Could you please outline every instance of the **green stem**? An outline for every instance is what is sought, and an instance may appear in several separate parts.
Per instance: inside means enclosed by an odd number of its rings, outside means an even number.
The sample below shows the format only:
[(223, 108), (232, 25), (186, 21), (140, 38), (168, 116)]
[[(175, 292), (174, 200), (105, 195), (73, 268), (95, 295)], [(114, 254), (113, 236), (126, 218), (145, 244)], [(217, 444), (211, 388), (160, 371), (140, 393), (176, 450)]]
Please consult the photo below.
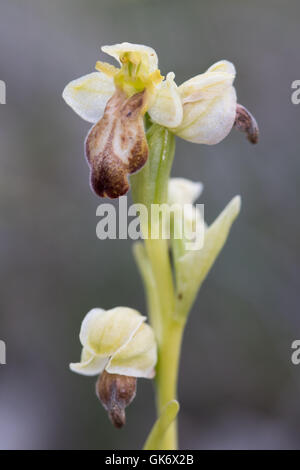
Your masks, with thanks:
[[(134, 251), (135, 257), (143, 278), (146, 292), (150, 321), (155, 331), (158, 342), (158, 361), (156, 371), (157, 416), (160, 417), (167, 404), (177, 398), (177, 389), (178, 373), (181, 345), (185, 321), (175, 319), (175, 303), (174, 298), (175, 294), (173, 285), (172, 274), (168, 252), (168, 245), (165, 240), (149, 240), (145, 242), (146, 247), (140, 243), (136, 244)], [(178, 445), (176, 418), (169, 427), (164, 436), (158, 444), (157, 449), (166, 450), (176, 450)]]
[[(184, 323), (171, 319), (166, 326), (163, 336), (163, 340), (159, 349), (159, 353), (156, 376), (157, 394), (157, 403), (158, 415), (160, 415), (167, 404), (172, 400), (177, 399), (177, 392), (178, 372), (182, 339), (184, 328)], [(176, 450), (178, 446), (177, 420), (174, 420), (167, 431), (160, 445), (160, 449), (167, 450)]]
[(174, 312), (175, 307), (173, 279), (168, 249), (168, 244), (167, 240), (159, 239), (152, 240), (151, 238), (145, 241), (147, 254), (151, 264), (156, 284), (156, 288), (159, 301), (161, 316), (161, 322), (163, 326)]
[(134, 255), (135, 259), (140, 271), (144, 284), (147, 301), (148, 312), (151, 324), (155, 331), (157, 340), (160, 345), (162, 338), (162, 332), (161, 315), (160, 304), (156, 285), (157, 285), (149, 259), (147, 256), (146, 250), (144, 244), (139, 242), (134, 245)]
[[(142, 219), (143, 232), (148, 234), (144, 246), (139, 243), (135, 248), (135, 256), (143, 278), (147, 297), (150, 321), (155, 331), (158, 344), (158, 360), (156, 376), (157, 411), (159, 418), (169, 401), (176, 400), (179, 361), (184, 322), (175, 319), (176, 292), (174, 285), (173, 276), (169, 253), (169, 245), (168, 240), (163, 239), (159, 230), (160, 237), (151, 239), (151, 224), (157, 224), (156, 228), (161, 228), (161, 220), (151, 221), (148, 215), (148, 228)], [(131, 185), (134, 202), (146, 205), (149, 214), (151, 210), (152, 204), (166, 204), (168, 196), (168, 183), (175, 150), (175, 140), (173, 135), (166, 129), (155, 124), (149, 127), (147, 134), (149, 153), (148, 162), (141, 171), (131, 177)], [(157, 448), (166, 450), (177, 449), (177, 424), (175, 420), (157, 444)]]

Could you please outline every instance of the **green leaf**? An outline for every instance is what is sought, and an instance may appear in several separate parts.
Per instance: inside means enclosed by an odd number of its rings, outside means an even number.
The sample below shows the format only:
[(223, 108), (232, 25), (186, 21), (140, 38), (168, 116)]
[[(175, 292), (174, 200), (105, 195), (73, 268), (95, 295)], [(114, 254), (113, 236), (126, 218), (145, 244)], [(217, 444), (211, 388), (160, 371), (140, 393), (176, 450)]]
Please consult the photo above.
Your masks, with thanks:
[(175, 419), (179, 411), (179, 403), (175, 400), (171, 400), (165, 407), (162, 412), (160, 416), (155, 423), (148, 437), (143, 449), (146, 450), (161, 450), (161, 446), (164, 437), (169, 427)]
[(240, 210), (241, 201), (239, 196), (235, 196), (230, 202), (210, 227), (206, 231), (204, 238), (204, 245), (200, 250), (188, 251), (176, 261), (176, 270), (177, 288), (178, 294), (176, 311), (178, 316), (183, 317), (187, 315), (191, 308), (198, 291), (221, 251), (228, 237), (230, 229)]

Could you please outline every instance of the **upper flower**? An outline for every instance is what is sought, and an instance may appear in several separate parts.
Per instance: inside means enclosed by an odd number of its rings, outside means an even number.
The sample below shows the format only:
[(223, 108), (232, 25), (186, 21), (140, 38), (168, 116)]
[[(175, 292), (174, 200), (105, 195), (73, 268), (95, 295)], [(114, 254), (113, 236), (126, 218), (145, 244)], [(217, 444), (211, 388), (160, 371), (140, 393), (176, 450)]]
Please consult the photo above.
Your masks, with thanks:
[(195, 76), (178, 87), (174, 80), (175, 76), (172, 71), (164, 78), (159, 71), (157, 55), (153, 49), (146, 46), (126, 43), (102, 47), (102, 51), (115, 58), (121, 67), (102, 62), (96, 62), (96, 72), (84, 76), (69, 83), (62, 94), (66, 102), (84, 119), (95, 124), (90, 132), (86, 141), (86, 154), (91, 170), (91, 184), (97, 195), (115, 198), (124, 194), (130, 189), (127, 176), (139, 170), (147, 162), (148, 150), (144, 127), (144, 116), (146, 111), (153, 122), (166, 128), (171, 132), (188, 141), (205, 144), (216, 144), (226, 137), (233, 126), (246, 132), (250, 141), (256, 143), (258, 136), (258, 128), (255, 120), (245, 108), (237, 104), (235, 91), (233, 84), (235, 77), (235, 68), (233, 64), (225, 60), (218, 62), (210, 67), (205, 73)]
[(156, 53), (151, 47), (126, 43), (102, 47), (102, 51), (118, 60), (120, 68), (101, 62), (96, 63), (97, 72), (86, 75), (69, 83), (63, 93), (64, 99), (81, 117), (89, 122), (95, 123), (103, 116), (106, 104), (117, 88), (124, 90), (128, 96), (147, 89), (147, 103), (145, 107), (153, 121), (167, 128), (184, 139), (198, 143), (213, 144), (217, 143), (227, 135), (233, 126), (236, 114), (236, 95), (233, 86), (235, 75), (234, 65), (227, 61), (221, 61), (210, 67), (206, 72), (187, 81), (178, 87), (174, 81), (175, 75), (171, 71), (164, 80), (158, 68), (158, 61)]

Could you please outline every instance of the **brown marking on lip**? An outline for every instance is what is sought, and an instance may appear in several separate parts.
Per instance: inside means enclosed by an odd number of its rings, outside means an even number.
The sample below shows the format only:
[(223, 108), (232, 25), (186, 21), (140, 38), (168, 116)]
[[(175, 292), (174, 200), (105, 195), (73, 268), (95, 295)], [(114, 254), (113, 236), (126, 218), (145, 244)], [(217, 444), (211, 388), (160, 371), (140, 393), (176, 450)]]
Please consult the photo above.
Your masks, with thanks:
[(246, 133), (248, 139), (252, 144), (256, 144), (258, 142), (259, 134), (259, 130), (257, 122), (253, 115), (243, 106), (239, 104), (237, 104), (236, 112), (236, 116), (234, 124), (234, 127), (239, 130)]
[(107, 103), (103, 117), (92, 128), (87, 137), (85, 145), (86, 155), (91, 171), (91, 184), (96, 194), (102, 197), (116, 198), (126, 193), (129, 188), (128, 175), (137, 171), (146, 163), (148, 156), (148, 147), (145, 135), (143, 118), (144, 114), (146, 97), (146, 91), (138, 93), (128, 98), (124, 92), (118, 89)]
[(117, 374), (110, 374), (104, 370), (100, 376), (96, 384), (96, 393), (103, 406), (107, 411), (110, 419), (116, 428), (120, 428), (124, 426), (126, 422), (125, 408), (132, 402), (136, 394), (136, 384), (137, 380), (136, 378)]

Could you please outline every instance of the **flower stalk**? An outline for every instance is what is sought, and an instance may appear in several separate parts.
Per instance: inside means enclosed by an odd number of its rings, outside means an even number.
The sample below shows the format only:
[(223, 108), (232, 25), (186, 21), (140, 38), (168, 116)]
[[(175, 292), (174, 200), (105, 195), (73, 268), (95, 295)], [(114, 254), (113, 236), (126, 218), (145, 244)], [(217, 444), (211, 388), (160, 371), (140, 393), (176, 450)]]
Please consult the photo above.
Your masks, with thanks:
[[(163, 335), (163, 339), (158, 351), (158, 361), (156, 374), (157, 402), (157, 411), (159, 417), (168, 403), (173, 400), (177, 400), (178, 376), (179, 365), (182, 340), (185, 323), (181, 320), (177, 320), (172, 317), (166, 325)], [(175, 418), (166, 432), (160, 445), (162, 450), (176, 450), (178, 447), (178, 430), (177, 419)]]
[[(175, 306), (176, 304), (174, 283), (170, 257), (168, 240), (161, 238), (151, 239), (152, 223), (159, 224), (158, 233), (162, 234), (161, 219), (148, 218), (149, 224), (147, 228), (148, 237), (145, 239), (144, 246), (140, 243), (135, 247), (135, 256), (143, 278), (149, 311), (150, 320), (155, 332), (158, 343), (158, 359), (155, 382), (156, 386), (156, 394), (157, 412), (158, 418), (168, 403), (177, 399), (177, 386), (180, 351), (185, 322), (176, 318)], [(175, 144), (174, 137), (168, 130), (157, 125), (152, 125), (147, 133), (149, 152), (149, 158), (147, 163), (141, 171), (131, 177), (131, 184), (134, 203), (143, 203), (150, 208), (152, 204), (166, 204), (168, 200), (168, 184), (175, 151)], [(177, 423), (175, 419), (170, 425), (159, 445), (159, 449), (177, 449), (178, 442), (177, 433)]]

